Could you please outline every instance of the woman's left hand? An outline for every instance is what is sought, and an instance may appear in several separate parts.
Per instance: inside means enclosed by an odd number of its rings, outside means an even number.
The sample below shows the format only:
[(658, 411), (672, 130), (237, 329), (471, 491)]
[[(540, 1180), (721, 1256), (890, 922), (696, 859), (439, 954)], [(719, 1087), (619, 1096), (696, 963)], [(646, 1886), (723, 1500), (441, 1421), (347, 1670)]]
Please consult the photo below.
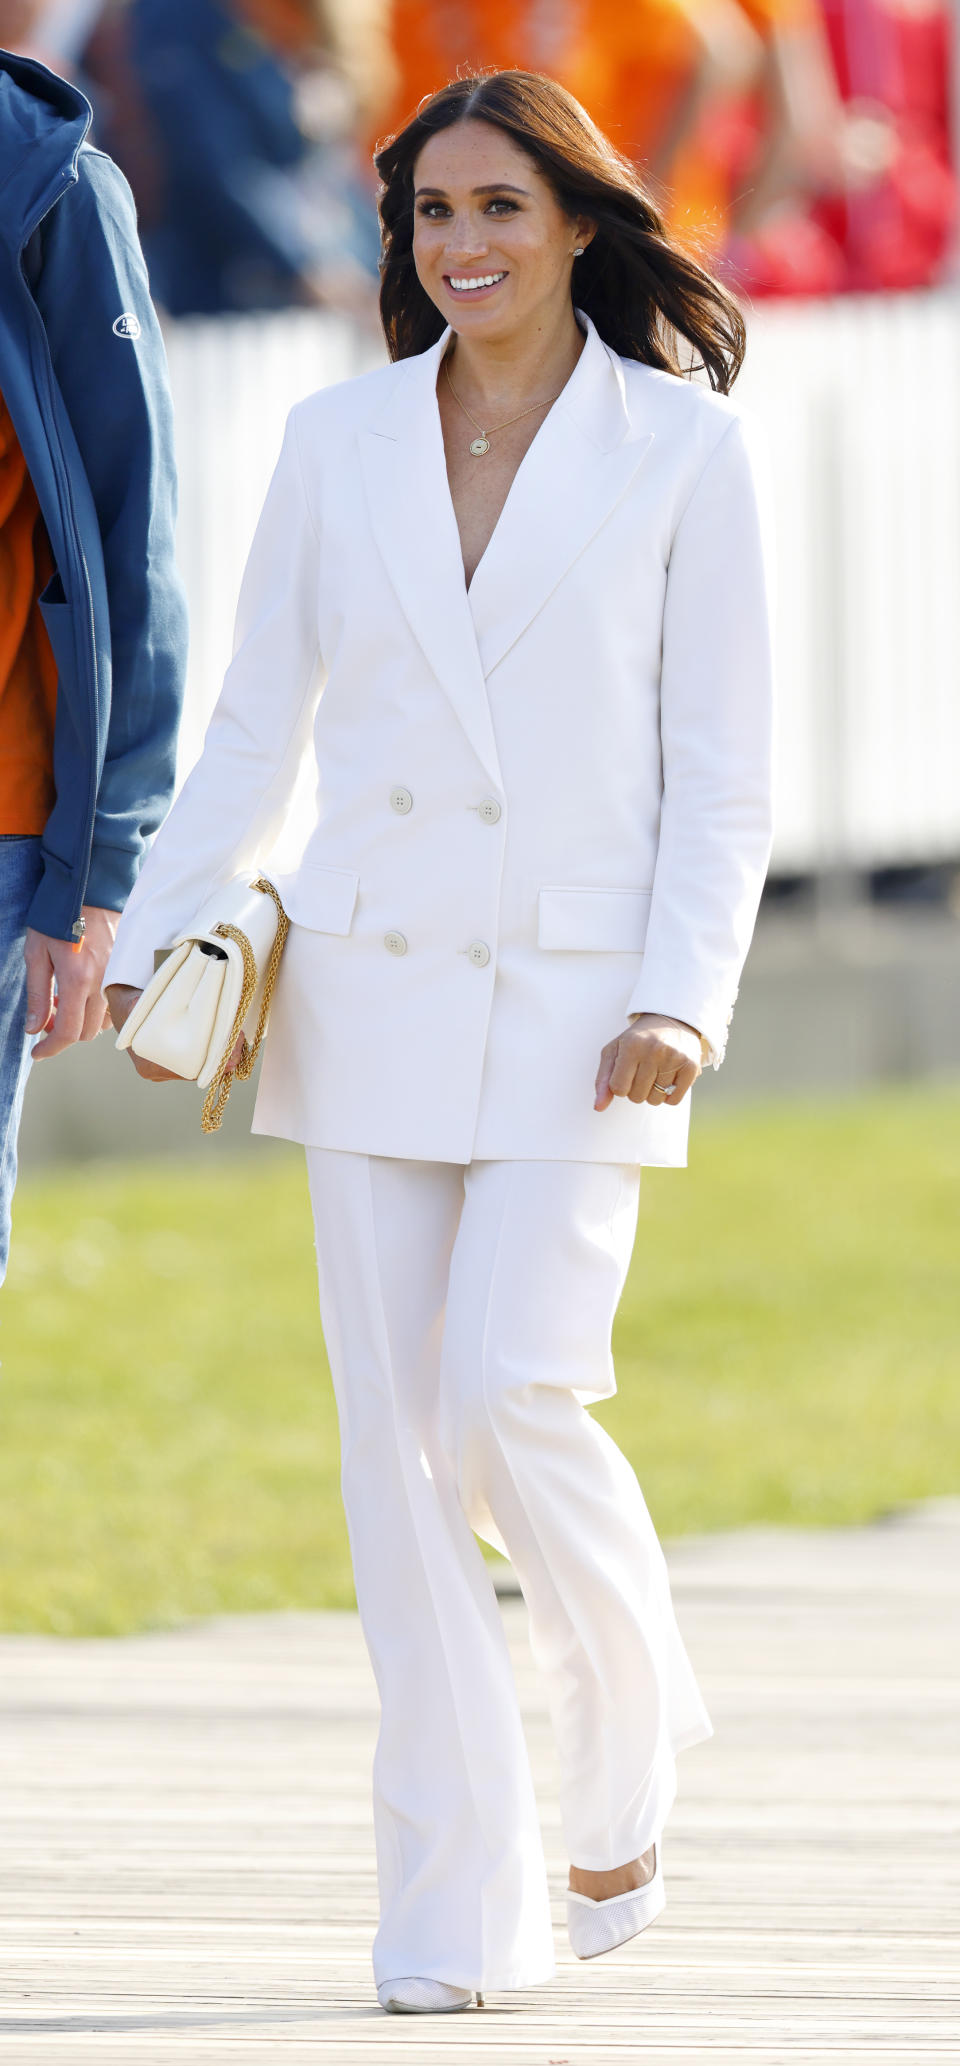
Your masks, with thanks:
[(683, 1021), (651, 1013), (638, 1014), (630, 1025), (603, 1048), (596, 1083), (595, 1110), (604, 1111), (616, 1096), (624, 1096), (636, 1103), (677, 1106), (701, 1072), (701, 1034)]

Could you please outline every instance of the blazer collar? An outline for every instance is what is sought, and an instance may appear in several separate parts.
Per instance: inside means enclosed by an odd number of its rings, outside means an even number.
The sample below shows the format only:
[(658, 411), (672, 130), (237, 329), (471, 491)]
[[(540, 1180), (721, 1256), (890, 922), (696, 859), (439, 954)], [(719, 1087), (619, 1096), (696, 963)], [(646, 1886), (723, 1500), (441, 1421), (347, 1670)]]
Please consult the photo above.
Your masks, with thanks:
[(526, 629), (626, 491), (653, 440), (653, 432), (630, 419), (622, 364), (602, 341), (589, 315), (576, 311), (587, 340), (574, 371), (526, 453), (468, 594), (457, 527), (448, 485), (436, 389), (439, 365), (451, 337), (449, 326), (429, 350), (405, 362), (384, 405), (359, 439), (371, 521), (387, 569), (415, 637), (456, 708), (477, 754), (495, 780), (500, 779), (485, 679)]
[[(630, 417), (622, 365), (617, 355), (604, 344), (591, 317), (579, 308), (574, 312), (587, 340), (579, 359), (555, 406), (601, 450), (610, 450), (635, 433)], [(417, 434), (417, 420), (424, 408), (434, 404), (440, 364), (453, 332), (448, 325), (436, 342), (424, 352), (402, 362), (398, 368), (399, 377), (369, 428), (378, 436), (407, 441)]]
[(408, 623), (427, 660), (450, 699), (474, 749), (493, 781), (501, 783), (495, 738), (466, 585), (458, 529), (449, 490), (436, 387), (439, 364), (450, 335), (449, 327), (428, 351), (404, 362), (385, 406), (360, 435), (360, 456), (371, 526), (385, 566)]
[(630, 419), (622, 362), (603, 342), (588, 316), (577, 312), (587, 340), (572, 376), (543, 423), (518, 469), (497, 525), (471, 584), (469, 597), (485, 678), (491, 673), (526, 630), (626, 492), (653, 439), (653, 433)]

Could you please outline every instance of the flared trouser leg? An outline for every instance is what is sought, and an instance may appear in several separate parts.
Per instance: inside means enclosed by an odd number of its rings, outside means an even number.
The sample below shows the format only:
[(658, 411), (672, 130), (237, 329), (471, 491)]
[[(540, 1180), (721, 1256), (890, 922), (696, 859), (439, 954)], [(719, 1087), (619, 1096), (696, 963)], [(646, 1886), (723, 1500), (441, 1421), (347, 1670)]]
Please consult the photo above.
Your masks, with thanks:
[(308, 1166), (316, 1230), (322, 1318), (340, 1418), (343, 1492), (361, 1618), (381, 1698), (381, 1724), (374, 1769), (374, 1805), (381, 1915), (373, 1952), (376, 1983), (415, 1974), (482, 1991), (528, 1986), (552, 1977), (554, 1958), (541, 1837), (513, 1678), (492, 1582), (459, 1500), (453, 1470), (436, 1437), (439, 1369), (449, 1268), (463, 1207), (464, 1175), (461, 1166), (400, 1161), (309, 1149)]
[(545, 1679), (561, 1763), (563, 1824), (571, 1862), (585, 1869), (606, 1870), (640, 1855), (661, 1833), (676, 1792), (675, 1753), (713, 1733), (677, 1626), (663, 1554), (633, 1469), (583, 1404), (616, 1390), (609, 1341), (635, 1237), (640, 1171), (611, 1164), (476, 1162), (466, 1170), (464, 1204), (450, 1266), (441, 1369), (441, 1428), (466, 1513), (476, 1531), (510, 1555), (528, 1604), (532, 1648)]
[(373, 1954), (377, 1981), (416, 1974), (492, 1991), (549, 1978), (553, 1962), (543, 1858), (525, 1744), (496, 1599), (472, 1529), (511, 1556), (528, 1604), (533, 1650), (544, 1675), (560, 1754), (564, 1829), (572, 1863), (600, 1871), (638, 1856), (661, 1833), (676, 1791), (675, 1752), (712, 1732), (674, 1617), (665, 1562), (634, 1472), (584, 1405), (615, 1390), (609, 1337), (635, 1237), (639, 1170), (583, 1163), (479, 1162), (464, 1167), (307, 1150), (316, 1225), (322, 1314), (341, 1421), (343, 1491), (361, 1615), (383, 1708), (373, 1781), (382, 1916)]

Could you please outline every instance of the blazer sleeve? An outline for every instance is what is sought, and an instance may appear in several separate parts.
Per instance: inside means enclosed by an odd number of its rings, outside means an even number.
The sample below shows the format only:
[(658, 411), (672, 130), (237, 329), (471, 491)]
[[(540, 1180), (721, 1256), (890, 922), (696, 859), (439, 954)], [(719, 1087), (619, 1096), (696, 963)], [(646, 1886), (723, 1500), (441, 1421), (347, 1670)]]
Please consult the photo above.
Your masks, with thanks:
[(294, 410), (288, 418), (282, 449), (260, 517), (241, 586), (232, 659), (197, 762), (152, 847), (122, 916), (103, 983), (144, 987), (153, 974), (155, 950), (170, 945), (215, 888), (247, 869), (261, 864), (276, 841), (310, 735), (324, 680), (317, 631), (317, 540), (306, 498)]
[(750, 943), (769, 857), (772, 833), (772, 631), (775, 589), (771, 480), (764, 434), (755, 417), (737, 414), (704, 465), (677, 526), (669, 561), (662, 633), (661, 716), (663, 783), (658, 850), (641, 974), (628, 1003), (628, 1013), (658, 1012), (698, 1027), (708, 1044), (715, 1068), (722, 1062), (739, 979)]

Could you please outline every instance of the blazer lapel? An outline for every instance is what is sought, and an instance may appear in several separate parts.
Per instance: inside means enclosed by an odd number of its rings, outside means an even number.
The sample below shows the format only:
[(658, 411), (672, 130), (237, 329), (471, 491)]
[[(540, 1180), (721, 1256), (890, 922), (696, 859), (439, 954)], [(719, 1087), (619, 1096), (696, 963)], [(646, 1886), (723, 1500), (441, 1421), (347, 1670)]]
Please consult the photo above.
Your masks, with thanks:
[(589, 316), (577, 311), (588, 337), (575, 370), (531, 445), (515, 477), (495, 531), (473, 577), (469, 597), (484, 676), (488, 676), (527, 627), (625, 493), (653, 441), (653, 433), (630, 423), (621, 363), (603, 344)]
[(371, 527), (391, 581), (414, 636), (454, 708), (475, 752), (494, 781), (502, 780), (472, 613), (466, 590), (461, 547), (449, 489), (436, 389), (439, 363), (450, 334), (448, 329), (432, 348), (406, 362), (385, 408), (359, 436), (361, 459)]

